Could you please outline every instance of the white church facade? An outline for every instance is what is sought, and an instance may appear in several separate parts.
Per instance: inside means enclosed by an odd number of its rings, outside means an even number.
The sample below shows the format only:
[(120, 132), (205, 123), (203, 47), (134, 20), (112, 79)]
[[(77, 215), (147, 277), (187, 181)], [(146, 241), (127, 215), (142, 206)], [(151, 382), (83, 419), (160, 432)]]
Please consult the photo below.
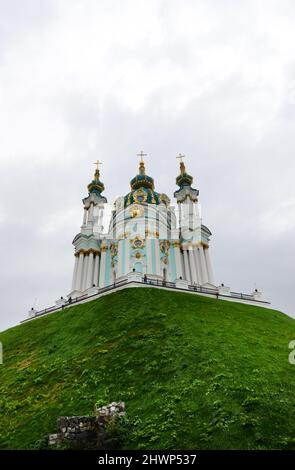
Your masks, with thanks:
[(94, 177), (88, 186), (88, 196), (83, 199), (83, 219), (80, 231), (73, 240), (75, 258), (71, 289), (67, 296), (59, 298), (54, 306), (38, 311), (30, 309), (27, 321), (57, 310), (70, 307), (74, 304), (87, 302), (106, 294), (129, 287), (152, 287), (184, 292), (227, 300), (269, 307), (270, 303), (263, 299), (262, 294), (256, 289), (250, 294), (232, 292), (229, 287), (216, 284), (210, 253), (210, 244), (211, 232), (202, 222), (199, 199), (199, 191), (193, 187), (193, 177), (187, 173), (183, 160), (183, 156), (179, 155), (180, 167), (176, 182), (177, 188), (172, 203), (167, 194), (156, 192), (154, 179), (147, 175), (143, 158), (146, 155), (141, 152), (138, 174), (131, 179), (129, 192), (124, 196), (117, 198), (110, 211), (107, 199), (103, 194), (105, 190), (100, 174), (98, 161)]
[(108, 200), (102, 195), (105, 185), (101, 182), (99, 168), (96, 169), (93, 181), (88, 186), (88, 195), (83, 201), (84, 214), (81, 230), (73, 240), (75, 251), (75, 263), (70, 298), (78, 297), (94, 287), (102, 288), (115, 283), (126, 277), (130, 273), (139, 273), (145, 278), (167, 282), (185, 281), (190, 285), (215, 287), (209, 247), (211, 232), (201, 221), (199, 206), (199, 191), (192, 187), (193, 177), (187, 173), (181, 156), (180, 173), (176, 180), (178, 187), (174, 194), (177, 211), (166, 194), (156, 192), (153, 178), (146, 174), (142, 153), (138, 173), (130, 182), (131, 192), (115, 201), (107, 234), (103, 232), (104, 211)]

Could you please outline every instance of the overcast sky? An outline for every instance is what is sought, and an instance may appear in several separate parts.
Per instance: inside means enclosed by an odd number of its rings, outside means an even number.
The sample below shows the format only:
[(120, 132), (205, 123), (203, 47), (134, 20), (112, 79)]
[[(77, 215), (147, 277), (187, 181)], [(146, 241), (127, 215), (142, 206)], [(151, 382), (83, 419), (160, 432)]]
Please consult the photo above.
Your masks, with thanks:
[(216, 279), (237, 291), (250, 292), (256, 287), (262, 290), (277, 308), (294, 316), (295, 241), (295, 142), (294, 135), (295, 113), (295, 0), (166, 0), (0, 0), (0, 155), (1, 161), (0, 208), (0, 271), (1, 300), (0, 331), (24, 319), (32, 304), (38, 309), (53, 305), (55, 300), (70, 291), (74, 258), (71, 242), (81, 225), (83, 212), (81, 199), (87, 195), (86, 187), (92, 178), (94, 168), (92, 164), (97, 158), (103, 161), (102, 176), (109, 202), (129, 191), (129, 180), (137, 173), (138, 159), (135, 154), (142, 149), (149, 154), (146, 160), (147, 173), (155, 178), (156, 190), (167, 193), (172, 199), (178, 167), (175, 157), (179, 152), (185, 153), (187, 169), (194, 177), (194, 186), (200, 190), (203, 221), (212, 231), (211, 252)]

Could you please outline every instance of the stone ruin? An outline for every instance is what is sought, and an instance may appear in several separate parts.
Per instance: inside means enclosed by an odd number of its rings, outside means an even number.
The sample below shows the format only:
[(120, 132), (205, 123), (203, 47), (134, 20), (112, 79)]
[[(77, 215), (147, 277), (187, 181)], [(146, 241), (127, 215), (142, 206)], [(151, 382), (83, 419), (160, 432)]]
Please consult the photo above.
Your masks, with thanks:
[(110, 424), (115, 422), (116, 418), (123, 417), (125, 416), (125, 402), (114, 402), (106, 406), (95, 408), (95, 416), (83, 416), (61, 417), (57, 419), (57, 433), (49, 435), (48, 443), (49, 447), (56, 446), (64, 446), (70, 449), (112, 449), (116, 444), (116, 437), (108, 435), (108, 427)]

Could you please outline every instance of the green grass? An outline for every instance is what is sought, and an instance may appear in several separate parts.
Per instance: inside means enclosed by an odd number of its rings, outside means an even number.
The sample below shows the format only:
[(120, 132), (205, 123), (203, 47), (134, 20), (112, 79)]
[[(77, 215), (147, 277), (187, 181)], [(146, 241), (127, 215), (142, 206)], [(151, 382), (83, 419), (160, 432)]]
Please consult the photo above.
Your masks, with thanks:
[(295, 449), (295, 366), (288, 363), (288, 344), (295, 336), (295, 321), (280, 312), (183, 293), (175, 293), (153, 289), (139, 288), (125, 290), (18, 326), (0, 334), (4, 352), (4, 364), (0, 366), (0, 449), (36, 449), (44, 447), (48, 433), (56, 431), (56, 418), (65, 415), (82, 415), (91, 413), (96, 402), (103, 404), (124, 400), (132, 430), (123, 447), (134, 449)]

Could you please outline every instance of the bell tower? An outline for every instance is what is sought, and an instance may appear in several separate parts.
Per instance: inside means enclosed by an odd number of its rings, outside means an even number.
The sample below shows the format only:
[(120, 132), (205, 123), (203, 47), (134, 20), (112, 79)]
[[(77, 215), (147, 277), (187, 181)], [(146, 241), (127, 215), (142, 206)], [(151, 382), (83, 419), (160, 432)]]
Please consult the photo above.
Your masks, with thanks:
[(75, 262), (72, 283), (72, 290), (68, 297), (76, 297), (81, 295), (85, 291), (94, 287), (98, 287), (99, 285), (101, 258), (105, 253), (105, 247), (102, 247), (102, 239), (104, 210), (107, 199), (101, 194), (105, 189), (104, 185), (100, 179), (100, 172), (99, 167), (102, 163), (97, 160), (94, 177), (88, 186), (88, 196), (82, 200), (84, 209), (83, 220), (80, 233), (75, 236), (73, 243), (75, 250)]
[(209, 255), (209, 241), (211, 234), (210, 230), (202, 224), (202, 222), (199, 205), (199, 190), (192, 187), (193, 181), (193, 177), (187, 173), (185, 165), (183, 161), (185, 155), (180, 155), (176, 158), (180, 160), (180, 173), (176, 179), (176, 184), (180, 187), (174, 194), (178, 205), (179, 221), (179, 230), (180, 244), (181, 262), (182, 270), (185, 280), (192, 284), (204, 285), (208, 284), (214, 286), (214, 279), (210, 256)]

